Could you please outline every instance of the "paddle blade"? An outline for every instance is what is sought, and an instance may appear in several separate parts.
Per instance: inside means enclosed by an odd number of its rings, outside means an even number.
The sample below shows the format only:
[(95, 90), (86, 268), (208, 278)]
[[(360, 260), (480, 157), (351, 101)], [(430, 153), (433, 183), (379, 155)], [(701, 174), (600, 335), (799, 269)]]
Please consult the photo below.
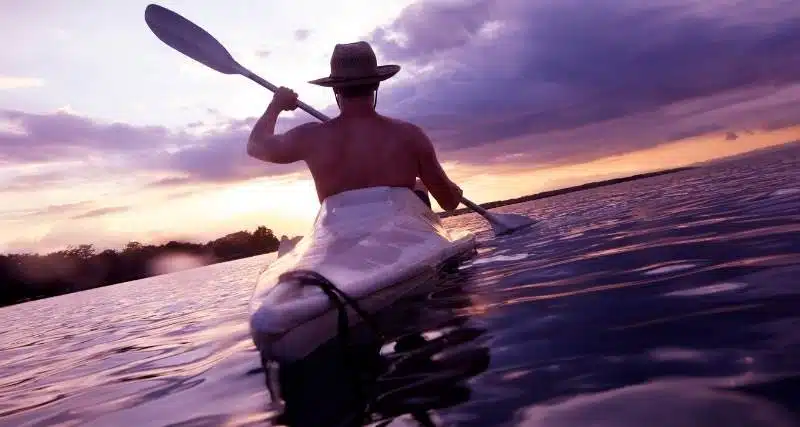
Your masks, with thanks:
[(508, 214), (490, 213), (491, 217), (490, 223), (492, 226), (495, 235), (502, 235), (510, 233), (514, 231), (534, 225), (535, 221), (528, 217), (523, 215), (513, 214)]
[(244, 69), (233, 58), (220, 42), (203, 29), (175, 12), (158, 5), (151, 4), (146, 7), (145, 14), (145, 20), (150, 29), (161, 41), (187, 56), (219, 72), (226, 74), (242, 74)]
[(495, 235), (500, 235), (504, 234), (533, 225), (535, 222), (527, 216), (515, 214), (505, 214), (493, 213), (488, 211), (482, 207), (463, 197), (461, 202), (474, 211), (486, 219), (491, 225)]

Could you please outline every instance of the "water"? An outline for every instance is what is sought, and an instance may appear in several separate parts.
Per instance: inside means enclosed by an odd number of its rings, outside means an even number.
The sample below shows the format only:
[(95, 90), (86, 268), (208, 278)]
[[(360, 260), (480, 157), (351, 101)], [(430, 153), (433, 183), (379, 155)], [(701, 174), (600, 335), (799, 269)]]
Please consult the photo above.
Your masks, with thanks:
[[(247, 304), (255, 275), (275, 255), (267, 255), (0, 309), (0, 425), (7, 426), (178, 426), (279, 425), (290, 417), (303, 418), (297, 425), (335, 425), (367, 411), (373, 425), (499, 426), (800, 425), (800, 207), (799, 150), (796, 146), (685, 172), (550, 198), (498, 210), (533, 215), (541, 224), (524, 233), (492, 240), (485, 223), (472, 214), (445, 220), (448, 225), (478, 230), (482, 245), (478, 257), (382, 314), (379, 320), (391, 342), (377, 344), (355, 337), (346, 359), (336, 341), (281, 374), (293, 380), (283, 417), (265, 387), (265, 376), (247, 333)], [(354, 382), (353, 365), (361, 368), (361, 382)], [(370, 364), (377, 364), (375, 375), (368, 375)]]

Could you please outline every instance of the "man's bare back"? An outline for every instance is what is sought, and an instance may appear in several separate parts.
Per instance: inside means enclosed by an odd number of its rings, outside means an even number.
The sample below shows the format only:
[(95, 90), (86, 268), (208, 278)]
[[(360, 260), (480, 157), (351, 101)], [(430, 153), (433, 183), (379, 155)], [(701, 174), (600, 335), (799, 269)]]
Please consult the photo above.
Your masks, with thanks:
[(275, 123), (281, 111), (297, 109), (297, 94), (286, 88), (279, 88), (268, 108), (253, 128), (248, 144), (248, 154), (265, 162), (279, 163), (306, 162), (312, 174), (320, 201), (344, 191), (380, 186), (403, 187), (413, 189), (418, 176), (444, 210), (454, 210), (461, 201), (461, 189), (449, 179), (439, 163), (432, 143), (420, 128), (412, 124), (380, 115), (374, 109), (375, 93), (370, 91), (372, 86), (368, 84), (343, 89), (334, 88), (341, 111), (339, 116), (327, 122), (303, 124), (281, 135), (274, 135)]
[(350, 118), (338, 117), (328, 122), (309, 128), (308, 134), (310, 145), (305, 160), (314, 178), (320, 200), (343, 191), (376, 186), (413, 187), (419, 171), (419, 166), (414, 145), (418, 144), (409, 125), (376, 114), (371, 116)]

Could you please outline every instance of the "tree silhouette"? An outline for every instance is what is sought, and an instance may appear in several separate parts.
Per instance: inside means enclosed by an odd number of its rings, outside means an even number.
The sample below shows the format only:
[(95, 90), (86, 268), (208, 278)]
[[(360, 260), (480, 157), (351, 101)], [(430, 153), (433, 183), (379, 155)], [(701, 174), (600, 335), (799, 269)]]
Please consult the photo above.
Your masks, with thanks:
[(108, 249), (98, 253), (92, 244), (83, 244), (45, 255), (35, 254), (16, 254), (0, 255), (0, 306), (6, 305), (144, 278), (157, 274), (153, 267), (154, 262), (172, 255), (185, 255), (198, 257), (208, 263), (223, 262), (273, 252), (278, 249), (279, 242), (272, 230), (260, 225), (253, 233), (246, 231), (235, 232), (204, 244), (175, 241), (160, 245), (147, 245), (134, 241), (130, 242), (120, 251)]

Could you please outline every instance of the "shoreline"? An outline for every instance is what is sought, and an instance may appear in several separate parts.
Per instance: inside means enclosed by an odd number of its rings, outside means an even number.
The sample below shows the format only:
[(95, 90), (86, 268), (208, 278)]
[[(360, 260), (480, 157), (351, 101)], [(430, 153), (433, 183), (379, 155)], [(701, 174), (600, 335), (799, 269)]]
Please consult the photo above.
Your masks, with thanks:
[[(522, 203), (534, 200), (542, 199), (575, 192), (597, 188), (659, 176), (681, 172), (700, 168), (700, 166), (688, 166), (684, 167), (674, 168), (658, 171), (645, 173), (624, 177), (592, 182), (558, 189), (541, 192), (515, 198), (479, 203), (478, 205), (487, 210), (494, 208)], [(465, 207), (449, 212), (438, 212), (439, 218), (445, 218), (457, 216), (474, 212), (470, 209)]]

